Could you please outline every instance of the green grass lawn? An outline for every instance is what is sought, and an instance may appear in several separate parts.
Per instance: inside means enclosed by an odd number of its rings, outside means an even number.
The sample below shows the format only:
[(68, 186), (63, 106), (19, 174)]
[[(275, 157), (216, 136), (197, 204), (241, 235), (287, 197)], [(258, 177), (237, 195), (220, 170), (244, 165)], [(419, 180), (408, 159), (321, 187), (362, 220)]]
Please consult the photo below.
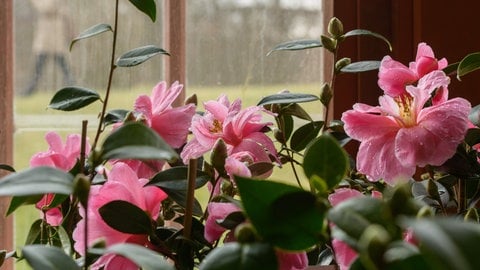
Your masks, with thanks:
[[(318, 95), (320, 91), (320, 84), (312, 84), (308, 85), (297, 85), (237, 87), (232, 86), (224, 87), (217, 86), (213, 87), (198, 87), (192, 86), (187, 89), (187, 96), (196, 93), (199, 101), (199, 110), (203, 110), (202, 102), (209, 100), (216, 99), (221, 93), (225, 93), (231, 101), (238, 98), (242, 99), (243, 107), (254, 105), (263, 97), (287, 89), (295, 93), (309, 93)], [(55, 130), (59, 132), (63, 138), (70, 133), (80, 133), (81, 124), (79, 120), (77, 128), (75, 123), (69, 125), (68, 129), (47, 127), (34, 129), (29, 129), (27, 123), (15, 131), (14, 166), (18, 171), (27, 168), (29, 164), (30, 157), (34, 154), (40, 151), (45, 151), (48, 147), (44, 139), (45, 133), (49, 130)], [(71, 115), (73, 119), (82, 119), (74, 116), (80, 115), (98, 115), (101, 108), (101, 103), (99, 102), (92, 104), (86, 108), (73, 112), (61, 112), (50, 109), (46, 109), (53, 93), (40, 92), (28, 97), (15, 97), (15, 111), (16, 117), (20, 117), (24, 115), (43, 115), (47, 117), (50, 115)], [(15, 240), (17, 249), (22, 246), (26, 238), (30, 225), (34, 220), (39, 218), (39, 213), (32, 207), (22, 207), (15, 213)], [(113, 89), (109, 105), (109, 109), (132, 109), (133, 104), (136, 97), (141, 94), (151, 95), (151, 87), (139, 87), (133, 90), (129, 90)], [(283, 169), (276, 169), (271, 178), (282, 181), (295, 182), (293, 174), (289, 168)], [(304, 107), (307, 111), (313, 114), (319, 114), (323, 111), (319, 102), (305, 104)], [(16, 263), (16, 269), (30, 269), (22, 262)], [(201, 190), (199, 196), (202, 198), (206, 198), (207, 191)], [(93, 137), (94, 128), (90, 128), (89, 137)], [(103, 96), (104, 92), (99, 94)], [(31, 123), (36, 125), (39, 123)]]

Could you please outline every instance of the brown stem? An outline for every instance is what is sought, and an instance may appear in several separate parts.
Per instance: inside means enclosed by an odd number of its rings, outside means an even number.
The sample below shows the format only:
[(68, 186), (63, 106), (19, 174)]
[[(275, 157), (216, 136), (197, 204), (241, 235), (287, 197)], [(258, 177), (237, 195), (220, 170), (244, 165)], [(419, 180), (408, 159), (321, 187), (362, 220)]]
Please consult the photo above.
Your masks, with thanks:
[(80, 161), (79, 159), (80, 165), (80, 173), (83, 174), (84, 174), (86, 154), (86, 146), (87, 134), (87, 130), (88, 120), (83, 120), (82, 123), (81, 143), (80, 154)]
[(464, 212), (466, 209), (466, 183), (465, 179), (459, 178), (458, 181), (458, 213), (464, 213)]
[(197, 160), (195, 159), (190, 159), (188, 166), (188, 174), (187, 199), (184, 220), (184, 237), (190, 240), (191, 234), (193, 214), (193, 211), (196, 180)]

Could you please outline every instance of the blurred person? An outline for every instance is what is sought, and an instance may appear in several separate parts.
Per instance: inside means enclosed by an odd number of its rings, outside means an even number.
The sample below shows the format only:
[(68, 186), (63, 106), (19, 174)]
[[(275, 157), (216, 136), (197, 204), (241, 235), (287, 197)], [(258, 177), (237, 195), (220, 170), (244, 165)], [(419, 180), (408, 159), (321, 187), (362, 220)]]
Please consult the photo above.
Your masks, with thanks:
[(47, 60), (53, 60), (55, 64), (59, 66), (63, 74), (63, 80), (66, 85), (70, 85), (74, 83), (74, 79), (66, 56), (68, 52), (68, 45), (70, 41), (70, 26), (69, 15), (65, 7), (65, 1), (57, 0), (30, 0), (37, 13), (37, 21), (34, 25), (34, 36), (32, 50), (35, 56), (35, 67), (33, 76), (28, 86), (22, 95), (28, 96), (34, 93), (37, 89), (40, 78), (44, 71)]

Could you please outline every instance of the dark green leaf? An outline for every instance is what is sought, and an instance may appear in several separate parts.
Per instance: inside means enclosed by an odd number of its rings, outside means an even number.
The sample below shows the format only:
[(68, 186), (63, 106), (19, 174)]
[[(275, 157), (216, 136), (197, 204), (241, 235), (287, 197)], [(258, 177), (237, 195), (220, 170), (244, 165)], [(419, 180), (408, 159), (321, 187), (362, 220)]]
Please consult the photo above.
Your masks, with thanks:
[[(160, 172), (155, 175), (146, 185), (152, 185), (171, 190), (186, 191), (187, 187), (188, 179), (187, 181), (188, 173), (188, 167), (184, 166), (178, 166)], [(209, 180), (209, 175), (203, 171), (197, 170), (196, 174), (197, 176), (195, 182), (196, 182), (195, 189), (199, 188), (205, 185)]]
[(140, 245), (133, 244), (127, 243), (123, 243), (117, 244), (111, 246), (106, 249), (91, 249), (90, 252), (96, 255), (102, 255), (107, 253), (111, 253), (115, 254), (120, 255), (132, 261), (143, 270), (175, 270), (174, 266), (166, 261), (166, 259), (161, 255), (152, 250), (147, 248)]
[(294, 125), (293, 117), (290, 115), (281, 115), (280, 121), (281, 127), (279, 126), (280, 129), (282, 129), (285, 143), (289, 139), (293, 131)]
[(292, 103), (294, 104), (285, 105), (287, 106), (282, 107), (281, 113), (284, 114), (286, 114), (298, 117), (298, 118), (303, 119), (308, 121), (312, 121), (312, 119), (308, 113), (298, 104), (296, 103)]
[(43, 223), (43, 219), (38, 219), (31, 224), (31, 225), (25, 241), (25, 246), (31, 245), (34, 244), (40, 244), (40, 236), (43, 235), (47, 235), (46, 227), (48, 227), (41, 223)]
[(103, 144), (100, 158), (101, 160), (118, 159), (134, 159), (153, 160), (155, 159), (172, 161), (178, 157), (178, 154), (154, 131), (141, 123), (135, 122), (129, 122), (117, 129), (106, 138)]
[(448, 66), (443, 69), (444, 73), (448, 76), (456, 74), (459, 64), (459, 62), (457, 62), (455, 63), (449, 64)]
[(357, 36), (361, 35), (365, 35), (377, 38), (383, 40), (388, 46), (390, 51), (392, 51), (392, 46), (390, 42), (383, 36), (379, 34), (368, 30), (360, 29), (354, 29), (356, 30), (352, 30), (346, 33), (345, 33), (344, 37)]
[(310, 142), (316, 138), (323, 126), (324, 122), (322, 121), (314, 121), (306, 124), (296, 130), (293, 134), (290, 143), (291, 150), (292, 149), (296, 151), (302, 151)]
[(152, 225), (152, 221), (148, 214), (140, 208), (133, 204), (126, 201), (119, 200), (115, 200), (107, 203), (98, 209), (99, 213), (106, 224), (107, 224), (114, 229), (124, 233), (133, 234), (145, 234), (149, 235), (153, 231)]
[(152, 21), (153, 22), (155, 22), (156, 18), (156, 7), (155, 0), (129, 0), (136, 8), (147, 15)]
[(166, 51), (153, 45), (148, 45), (146, 46), (140, 47), (127, 52), (118, 58), (116, 64), (121, 67), (129, 67), (138, 65), (148, 60), (152, 57), (158, 54), (163, 54), (170, 55)]
[(256, 105), (261, 106), (271, 104), (281, 104), (300, 103), (309, 102), (319, 100), (319, 99), (316, 95), (310, 94), (306, 94), (286, 93), (278, 93), (280, 94), (275, 94), (262, 98), (258, 104)]
[(25, 258), (31, 267), (35, 270), (45, 270), (47, 269), (52, 270), (56, 269), (60, 270), (71, 269), (71, 270), (80, 269), (80, 268), (72, 258), (63, 252), (60, 248), (51, 246), (39, 245), (29, 245), (31, 246), (26, 246), (22, 249), (22, 253)]
[(235, 229), (238, 225), (246, 221), (246, 218), (243, 212), (239, 211), (235, 211), (237, 212), (233, 212), (228, 215), (222, 220), (217, 220), (216, 223), (222, 227), (227, 229), (231, 230)]
[(51, 167), (34, 167), (36, 168), (31, 168), (18, 173), (11, 174), (3, 178), (0, 182), (0, 196), (19, 196), (36, 195), (50, 193), (55, 193), (68, 195), (71, 194), (73, 185), (73, 175)]
[(73, 111), (84, 107), (100, 99), (99, 94), (93, 90), (85, 88), (71, 86), (69, 87), (63, 88), (56, 92), (50, 102), (48, 107), (53, 109), (65, 111)]
[(472, 53), (463, 58), (460, 62), (457, 69), (457, 78), (459, 81), (461, 76), (462, 77), (467, 74), (480, 68), (480, 52), (475, 52), (477, 53)]
[(388, 266), (387, 267), (388, 270), (418, 269), (425, 270), (434, 270), (428, 266), (424, 257), (420, 253), (418, 248), (404, 241), (395, 241), (388, 246), (387, 250), (384, 255), (384, 258)]
[(72, 40), (70, 46), (70, 50), (71, 50), (73, 46), (77, 41), (91, 37), (98, 35), (104, 32), (109, 31), (113, 32), (113, 31), (110, 25), (106, 24), (98, 24), (89, 28), (84, 31), (77, 37)]
[(245, 270), (274, 270), (278, 269), (277, 262), (277, 258), (273, 247), (267, 244), (263, 243), (242, 244), (235, 242), (231, 242), (217, 248), (210, 252), (200, 265), (200, 270), (224, 270), (228, 269)]
[(4, 170), (12, 172), (15, 172), (15, 169), (9, 165), (5, 164), (0, 164), (0, 170)]
[(322, 44), (320, 40), (293, 40), (295, 41), (290, 41), (282, 43), (277, 45), (273, 48), (267, 53), (267, 56), (274, 52), (274, 51), (291, 50), (302, 50), (314, 48), (318, 47), (322, 47)]
[(311, 193), (296, 187), (281, 183), (272, 181), (261, 181), (239, 177), (235, 177), (236, 181), (246, 213), (260, 236), (266, 241), (277, 247), (287, 250), (301, 250), (306, 249), (318, 243), (321, 238), (321, 232), (323, 228), (325, 211), (324, 206), (317, 202), (316, 197)]
[[(167, 194), (169, 198), (176, 202), (180, 207), (186, 208), (187, 202), (187, 195), (186, 191), (178, 190), (172, 190), (165, 188), (161, 189)], [(196, 216), (201, 216), (203, 215), (203, 211), (201, 206), (197, 199), (195, 197), (194, 201), (193, 210), (193, 214)]]
[(478, 244), (480, 241), (480, 226), (478, 223), (466, 222), (456, 219), (447, 219), (438, 218), (434, 219), (416, 219), (405, 222), (405, 225), (412, 228), (416, 239), (421, 242), (420, 249), (425, 256), (427, 263), (434, 269), (442, 270), (453, 269), (471, 270), (480, 269), (480, 260), (478, 260)]
[(252, 177), (259, 176), (263, 175), (270, 172), (273, 168), (274, 166), (275, 165), (270, 162), (255, 162), (257, 163), (250, 164), (248, 167), (248, 168), (251, 173)]
[(385, 224), (392, 221), (391, 213), (386, 203), (380, 200), (370, 197), (361, 197), (357, 198), (353, 198), (345, 201), (328, 211), (328, 219), (334, 223), (337, 227), (343, 231), (349, 236), (357, 240), (358, 240), (366, 228), (372, 223)]
[(10, 215), (12, 213), (18, 208), (23, 205), (34, 204), (38, 202), (42, 197), (44, 195), (34, 195), (30, 196), (15, 196), (11, 199), (9, 207), (7, 211), (6, 215)]
[(116, 109), (118, 110), (112, 110), (106, 113), (105, 117), (104, 118), (104, 125), (106, 126), (111, 124), (123, 122), (125, 119), (125, 118), (130, 111), (121, 109)]
[(347, 65), (340, 70), (341, 72), (348, 73), (356, 73), (374, 70), (377, 70), (380, 66), (380, 61), (358, 61), (360, 62), (355, 62)]
[(332, 137), (328, 135), (322, 135), (310, 143), (305, 151), (303, 166), (305, 174), (309, 179), (314, 175), (315, 175), (326, 181), (328, 188), (332, 189), (342, 180), (346, 173), (349, 165), (348, 157), (337, 141)]

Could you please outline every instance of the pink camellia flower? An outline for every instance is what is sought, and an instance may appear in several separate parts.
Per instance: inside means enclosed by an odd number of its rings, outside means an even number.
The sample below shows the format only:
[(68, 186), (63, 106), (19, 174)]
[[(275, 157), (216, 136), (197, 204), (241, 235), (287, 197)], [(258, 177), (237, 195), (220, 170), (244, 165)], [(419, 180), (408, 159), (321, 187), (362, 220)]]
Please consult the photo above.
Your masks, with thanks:
[[(167, 196), (162, 190), (157, 187), (150, 186), (144, 187), (148, 180), (146, 179), (139, 179), (133, 170), (124, 163), (118, 162), (112, 167), (111, 171), (107, 174), (108, 180), (102, 185), (93, 185), (90, 190), (88, 209), (88, 239), (86, 244), (84, 241), (85, 227), (85, 209), (81, 208), (80, 214), (83, 218), (77, 225), (73, 233), (73, 238), (75, 242), (74, 249), (82, 255), (85, 255), (84, 252), (85, 245), (91, 245), (100, 239), (104, 240), (107, 247), (119, 243), (131, 243), (151, 247), (151, 245), (148, 239), (148, 235), (123, 233), (112, 228), (104, 222), (98, 210), (103, 206), (109, 202), (117, 200), (123, 200), (135, 205), (145, 211), (153, 221), (157, 219), (160, 211), (161, 203)], [(92, 265), (92, 269), (139, 269), (134, 263), (123, 257), (112, 254), (107, 254), (102, 256)]]
[[(414, 174), (417, 166), (422, 167), (428, 165), (439, 166), (453, 156), (458, 145), (463, 139), (468, 127), (468, 115), (472, 105), (466, 100), (461, 98), (447, 99), (448, 92), (445, 86), (448, 82), (448, 77), (441, 71), (434, 71), (420, 79), (417, 86), (406, 86), (406, 94), (395, 98), (385, 95), (379, 98), (380, 106), (374, 107), (364, 104), (355, 104), (353, 109), (343, 113), (342, 120), (345, 124), (345, 131), (352, 138), (361, 142), (357, 157), (357, 167), (358, 171), (367, 175), (373, 181), (383, 179), (390, 184), (394, 184), (397, 180), (408, 179)], [(436, 95), (431, 106), (425, 107), (435, 89), (442, 89), (441, 95)]]
[(276, 151), (273, 143), (271, 139), (263, 133), (264, 128), (272, 124), (263, 122), (261, 112), (266, 112), (261, 106), (254, 106), (241, 110), (241, 100), (236, 100), (230, 104), (226, 96), (222, 95), (215, 101), (209, 101), (204, 104), (206, 112), (203, 116), (197, 115), (193, 117), (191, 129), (195, 137), (187, 143), (181, 155), (184, 162), (186, 162), (190, 159), (199, 157), (212, 149), (216, 141), (220, 138), (224, 140), (227, 146), (228, 154), (244, 151), (249, 152), (254, 158), (254, 162), (271, 162), (270, 156), (276, 156)]
[(205, 224), (204, 238), (211, 243), (212, 243), (220, 239), (220, 238), (227, 229), (218, 224), (217, 221), (225, 219), (228, 215), (232, 213), (240, 210), (240, 208), (234, 204), (230, 203), (216, 202), (212, 202), (207, 205), (208, 215)]
[(305, 269), (308, 265), (308, 258), (306, 252), (289, 252), (280, 250), (276, 250), (276, 253), (279, 267), (277, 268), (280, 270), (301, 270)]
[[(45, 137), (46, 140), (49, 146), (48, 150), (44, 152), (40, 152), (33, 155), (30, 161), (30, 167), (47, 166), (53, 167), (65, 171), (71, 170), (75, 165), (80, 157), (81, 145), (81, 136), (77, 134), (68, 135), (64, 145), (58, 133), (54, 132), (48, 132)], [(49, 209), (44, 212), (46, 222), (53, 226), (57, 226), (61, 224), (63, 216), (59, 206), (55, 208)], [(41, 210), (50, 205), (54, 198), (54, 194), (46, 194), (40, 201), (36, 203), (36, 207)], [(86, 156), (90, 151), (90, 146), (87, 142), (86, 147)]]
[[(192, 119), (196, 109), (194, 104), (189, 104), (177, 107), (172, 107), (172, 104), (182, 91), (184, 86), (175, 81), (168, 89), (166, 82), (162, 81), (153, 88), (151, 96), (142, 95), (137, 98), (134, 105), (134, 113), (137, 119), (145, 121), (147, 125), (157, 132), (168, 144), (174, 148), (179, 148), (186, 143)], [(137, 172), (138, 176), (142, 178), (149, 178), (162, 169), (165, 163), (162, 161), (149, 161), (129, 160), (124, 162)]]
[(436, 70), (440, 70), (446, 67), (448, 63), (446, 59), (437, 60), (434, 55), (433, 51), (430, 46), (424, 43), (420, 43), (417, 49), (417, 53), (415, 62), (411, 62), (408, 67), (397, 61), (393, 60), (390, 56), (386, 56), (382, 59), (378, 74), (379, 78), (378, 83), (379, 87), (388, 95), (392, 97), (396, 97), (406, 93), (405, 87), (408, 85), (413, 85), (421, 78), (431, 72)]

